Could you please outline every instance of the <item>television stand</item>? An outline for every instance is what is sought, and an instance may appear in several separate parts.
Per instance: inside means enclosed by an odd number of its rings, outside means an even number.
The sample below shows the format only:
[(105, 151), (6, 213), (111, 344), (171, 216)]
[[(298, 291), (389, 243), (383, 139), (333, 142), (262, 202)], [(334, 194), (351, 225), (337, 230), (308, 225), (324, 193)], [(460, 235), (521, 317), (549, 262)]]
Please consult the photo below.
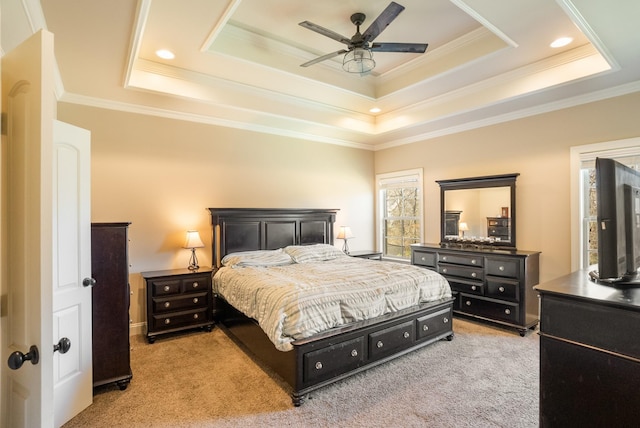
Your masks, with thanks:
[(630, 274), (624, 276), (620, 278), (600, 278), (598, 270), (591, 270), (588, 274), (590, 280), (597, 284), (619, 288), (627, 288), (640, 287), (640, 273)]

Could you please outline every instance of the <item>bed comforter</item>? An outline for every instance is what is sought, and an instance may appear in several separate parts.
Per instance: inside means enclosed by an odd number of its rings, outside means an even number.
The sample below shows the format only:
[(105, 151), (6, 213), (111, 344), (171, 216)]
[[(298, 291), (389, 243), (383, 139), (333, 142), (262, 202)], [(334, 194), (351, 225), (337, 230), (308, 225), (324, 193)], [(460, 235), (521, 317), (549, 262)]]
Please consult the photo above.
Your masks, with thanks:
[(226, 301), (249, 317), (256, 320), (276, 347), (282, 351), (292, 350), (292, 341), (309, 337), (332, 328), (398, 311), (422, 303), (451, 297), (451, 290), (445, 278), (433, 271), (405, 264), (356, 258), (341, 253), (332, 259), (296, 262), (294, 257), (291, 263), (277, 263), (238, 265), (222, 267), (215, 273), (213, 282), (214, 292), (220, 294)]

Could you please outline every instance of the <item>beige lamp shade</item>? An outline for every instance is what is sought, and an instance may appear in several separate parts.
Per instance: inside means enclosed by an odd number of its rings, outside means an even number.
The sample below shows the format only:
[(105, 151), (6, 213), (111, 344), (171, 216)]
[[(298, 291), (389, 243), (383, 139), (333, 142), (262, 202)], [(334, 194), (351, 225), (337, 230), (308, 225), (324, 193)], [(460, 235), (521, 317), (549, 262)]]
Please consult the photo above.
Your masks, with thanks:
[(344, 244), (342, 249), (344, 253), (349, 254), (348, 239), (354, 238), (351, 230), (350, 227), (346, 226), (341, 226), (338, 234), (337, 239), (342, 239), (344, 240)]
[(186, 236), (186, 240), (184, 246), (184, 248), (190, 248), (188, 249), (198, 248), (202, 248), (205, 246), (202, 240), (201, 239), (198, 231), (190, 230), (192, 231), (187, 231)]
[(464, 232), (469, 230), (469, 228), (466, 222), (460, 222), (459, 225), (459, 230)]

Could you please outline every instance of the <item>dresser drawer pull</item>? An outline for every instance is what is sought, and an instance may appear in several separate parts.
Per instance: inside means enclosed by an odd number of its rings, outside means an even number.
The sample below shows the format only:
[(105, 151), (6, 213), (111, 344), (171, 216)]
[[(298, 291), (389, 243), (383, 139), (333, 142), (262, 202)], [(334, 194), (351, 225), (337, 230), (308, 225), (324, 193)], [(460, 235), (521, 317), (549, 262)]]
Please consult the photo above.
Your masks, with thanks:
[(404, 332), (403, 335), (404, 338), (406, 339), (410, 337), (410, 333), (408, 332)]
[(199, 318), (199, 314), (194, 314), (193, 317), (193, 319), (198, 319)]
[(165, 293), (166, 292), (170, 291), (170, 286), (166, 285), (165, 285), (163, 289), (164, 289)]
[(504, 313), (505, 311), (505, 315), (506, 313), (507, 315), (511, 314), (511, 313), (510, 309), (505, 309)]
[(472, 287), (471, 285), (471, 290), (475, 291), (477, 288), (474, 284)]
[(443, 261), (447, 261), (447, 256), (443, 256), (442, 259)]
[(353, 357), (357, 357), (358, 355), (358, 353), (356, 349), (353, 349), (351, 352), (351, 356)]
[(323, 367), (322, 363), (320, 362), (316, 362), (315, 367), (316, 370), (321, 370)]
[(505, 290), (505, 288), (501, 286), (498, 288), (499, 291), (503, 293)]
[(446, 324), (449, 322), (449, 319), (446, 317), (443, 318), (443, 323)]
[(382, 341), (378, 341), (376, 345), (378, 349), (379, 348), (382, 348), (384, 345)]
[(468, 306), (471, 306), (471, 301), (468, 300), (464, 303)]
[(194, 288), (198, 288), (199, 284), (197, 281), (195, 282), (193, 282), (192, 287)]
[(477, 273), (476, 272), (472, 272), (471, 275), (471, 277), (475, 278), (477, 277)]
[(442, 271), (443, 273), (447, 273), (447, 268), (443, 268)]
[(506, 270), (505, 269), (505, 267), (501, 265), (500, 267), (499, 265), (499, 270), (502, 271)]
[(171, 321), (170, 318), (166, 318), (164, 321), (164, 322), (166, 325), (170, 324)]
[(427, 325), (423, 325), (422, 329), (424, 330), (422, 331), (428, 331), (429, 327)]
[(193, 298), (193, 303), (196, 304), (197, 304), (199, 300), (196, 296), (196, 298)]
[(477, 263), (476, 259), (472, 259), (471, 262), (471, 263), (475, 265)]
[(422, 262), (426, 261), (426, 257), (424, 256), (422, 256), (421, 259), (421, 261), (424, 261)]
[(170, 306), (170, 302), (165, 302), (164, 305), (165, 308), (169, 308)]

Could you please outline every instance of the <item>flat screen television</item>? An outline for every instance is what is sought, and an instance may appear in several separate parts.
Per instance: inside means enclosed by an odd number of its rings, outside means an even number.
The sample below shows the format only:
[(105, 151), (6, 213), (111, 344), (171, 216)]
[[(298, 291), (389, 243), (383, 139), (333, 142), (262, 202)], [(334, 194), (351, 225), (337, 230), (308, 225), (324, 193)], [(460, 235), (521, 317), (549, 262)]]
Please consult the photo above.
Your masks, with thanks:
[(596, 194), (597, 206), (598, 268), (590, 273), (591, 278), (600, 283), (615, 286), (640, 286), (640, 172), (611, 159), (596, 158)]

